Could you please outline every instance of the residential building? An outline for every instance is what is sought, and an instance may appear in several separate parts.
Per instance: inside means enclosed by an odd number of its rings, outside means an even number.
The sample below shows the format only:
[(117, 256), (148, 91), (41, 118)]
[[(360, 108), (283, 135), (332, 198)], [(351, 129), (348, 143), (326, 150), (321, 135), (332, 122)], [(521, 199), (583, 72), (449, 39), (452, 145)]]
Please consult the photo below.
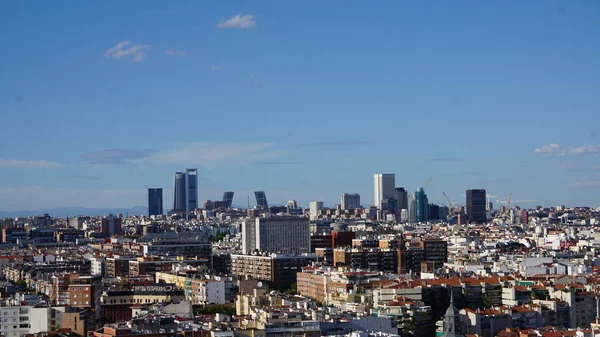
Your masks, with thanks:
[(301, 271), (302, 267), (309, 265), (316, 260), (316, 255), (312, 254), (301, 255), (281, 254), (247, 255), (231, 254), (231, 271), (235, 276), (270, 282), (275, 288), (287, 288), (296, 282), (297, 272)]
[(122, 227), (122, 218), (117, 217), (111, 214), (102, 218), (101, 223), (101, 229), (103, 237), (111, 237), (123, 234)]

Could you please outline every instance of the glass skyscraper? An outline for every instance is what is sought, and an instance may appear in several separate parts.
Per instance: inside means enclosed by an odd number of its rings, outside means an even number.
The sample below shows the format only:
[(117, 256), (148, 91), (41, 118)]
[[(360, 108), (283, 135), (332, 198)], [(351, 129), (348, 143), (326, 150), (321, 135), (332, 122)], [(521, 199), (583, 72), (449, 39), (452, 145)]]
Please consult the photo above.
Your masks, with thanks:
[(176, 172), (174, 176), (174, 190), (173, 213), (188, 213), (194, 211), (198, 206), (197, 175), (197, 169), (186, 169), (186, 172)]
[(197, 175), (198, 169), (186, 169), (185, 183), (186, 201), (186, 206), (185, 211), (188, 213), (194, 211), (198, 206), (198, 202), (197, 179)]
[(255, 192), (256, 203), (258, 208), (268, 208), (268, 204), (265, 192), (263, 191), (255, 191), (254, 194)]
[(485, 223), (487, 219), (487, 213), (486, 208), (487, 198), (485, 189), (472, 189), (466, 191), (466, 209), (467, 217), (470, 222), (479, 223)]
[(186, 211), (186, 178), (184, 172), (176, 172), (174, 175), (174, 190), (173, 213), (182, 213)]
[(162, 188), (148, 188), (148, 216), (157, 215), (163, 215), (163, 197)]
[(429, 205), (427, 196), (423, 188), (420, 188), (414, 193), (416, 222), (424, 222), (428, 220)]

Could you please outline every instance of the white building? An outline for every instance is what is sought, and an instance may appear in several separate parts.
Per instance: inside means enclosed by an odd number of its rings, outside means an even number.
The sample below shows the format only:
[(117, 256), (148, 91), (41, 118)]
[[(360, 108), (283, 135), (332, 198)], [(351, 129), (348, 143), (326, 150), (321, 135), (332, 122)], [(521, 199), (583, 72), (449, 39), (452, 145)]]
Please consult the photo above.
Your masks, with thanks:
[(304, 217), (278, 216), (273, 217), (249, 219), (244, 220), (242, 224), (242, 250), (243, 254), (249, 254), (256, 250), (267, 252), (277, 252), (306, 253), (310, 252), (310, 228), (309, 219)]
[(382, 174), (378, 173), (374, 175), (374, 205), (379, 209), (381, 209), (381, 201), (385, 199), (395, 198), (395, 174)]
[(318, 218), (320, 214), (320, 212), (323, 208), (323, 202), (319, 201), (311, 201), (309, 204), (309, 212), (310, 220), (314, 220)]

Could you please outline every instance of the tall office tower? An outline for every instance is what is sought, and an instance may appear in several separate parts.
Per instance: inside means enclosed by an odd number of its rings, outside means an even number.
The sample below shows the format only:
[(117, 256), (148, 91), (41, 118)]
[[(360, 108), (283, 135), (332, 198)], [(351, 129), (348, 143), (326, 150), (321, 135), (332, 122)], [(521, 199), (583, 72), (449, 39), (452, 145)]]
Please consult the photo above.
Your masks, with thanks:
[(381, 209), (381, 204), (382, 200), (386, 199), (395, 198), (395, 174), (374, 174), (374, 205), (379, 209)]
[(185, 211), (188, 213), (194, 211), (198, 206), (197, 175), (198, 169), (186, 169), (185, 183), (186, 199), (186, 206)]
[(310, 220), (314, 220), (318, 218), (320, 212), (323, 208), (323, 202), (319, 201), (311, 201), (309, 204), (309, 214)]
[(414, 223), (418, 222), (415, 220), (417, 219), (416, 214), (416, 200), (415, 202), (414, 194), (410, 194), (408, 198), (409, 199), (408, 220), (409, 223)]
[(258, 208), (268, 208), (268, 204), (265, 192), (263, 191), (255, 191), (254, 194), (255, 192), (256, 203)]
[(440, 206), (439, 206), (435, 204), (429, 204), (428, 209), (428, 220), (439, 220), (441, 219), (440, 214)]
[(472, 189), (466, 191), (466, 209), (467, 217), (470, 222), (479, 223), (485, 223), (487, 219), (486, 206), (487, 201), (486, 190), (484, 189)]
[(352, 194), (344, 193), (341, 197), (341, 209), (344, 210), (353, 210), (359, 208), (360, 208), (360, 195), (356, 193)]
[(174, 195), (173, 208), (173, 212), (178, 213), (182, 213), (186, 211), (186, 180), (185, 173), (181, 172), (176, 172), (174, 175)]
[(395, 188), (395, 198), (397, 202), (399, 211), (398, 213), (399, 215), (402, 209), (407, 209), (408, 211), (408, 198), (407, 191), (402, 187), (397, 187), (399, 188)]
[(415, 212), (416, 222), (423, 222), (428, 220), (428, 216), (429, 206), (428, 199), (423, 188), (418, 188), (414, 195), (415, 205)]
[(163, 215), (163, 197), (162, 188), (148, 188), (148, 216), (159, 215)]
[(286, 204), (286, 206), (288, 210), (291, 209), (297, 209), (298, 207), (297, 202), (294, 200), (289, 200)]
[(222, 200), (224, 203), (226, 208), (231, 208), (232, 206), (232, 199), (233, 201), (234, 192), (232, 191), (225, 191), (223, 195), (223, 200)]
[(123, 233), (121, 223), (122, 225), (122, 219), (111, 214), (106, 217), (103, 217), (101, 221), (101, 231), (104, 237), (111, 237), (115, 235), (120, 235)]

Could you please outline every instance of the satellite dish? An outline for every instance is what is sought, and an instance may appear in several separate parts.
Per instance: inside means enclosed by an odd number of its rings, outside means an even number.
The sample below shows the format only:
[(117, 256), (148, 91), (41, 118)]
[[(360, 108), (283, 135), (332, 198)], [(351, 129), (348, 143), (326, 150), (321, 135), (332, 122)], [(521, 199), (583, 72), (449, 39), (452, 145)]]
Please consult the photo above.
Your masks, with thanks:
[(258, 283), (257, 281), (257, 287), (260, 288), (264, 285), (263, 284), (260, 280)]

